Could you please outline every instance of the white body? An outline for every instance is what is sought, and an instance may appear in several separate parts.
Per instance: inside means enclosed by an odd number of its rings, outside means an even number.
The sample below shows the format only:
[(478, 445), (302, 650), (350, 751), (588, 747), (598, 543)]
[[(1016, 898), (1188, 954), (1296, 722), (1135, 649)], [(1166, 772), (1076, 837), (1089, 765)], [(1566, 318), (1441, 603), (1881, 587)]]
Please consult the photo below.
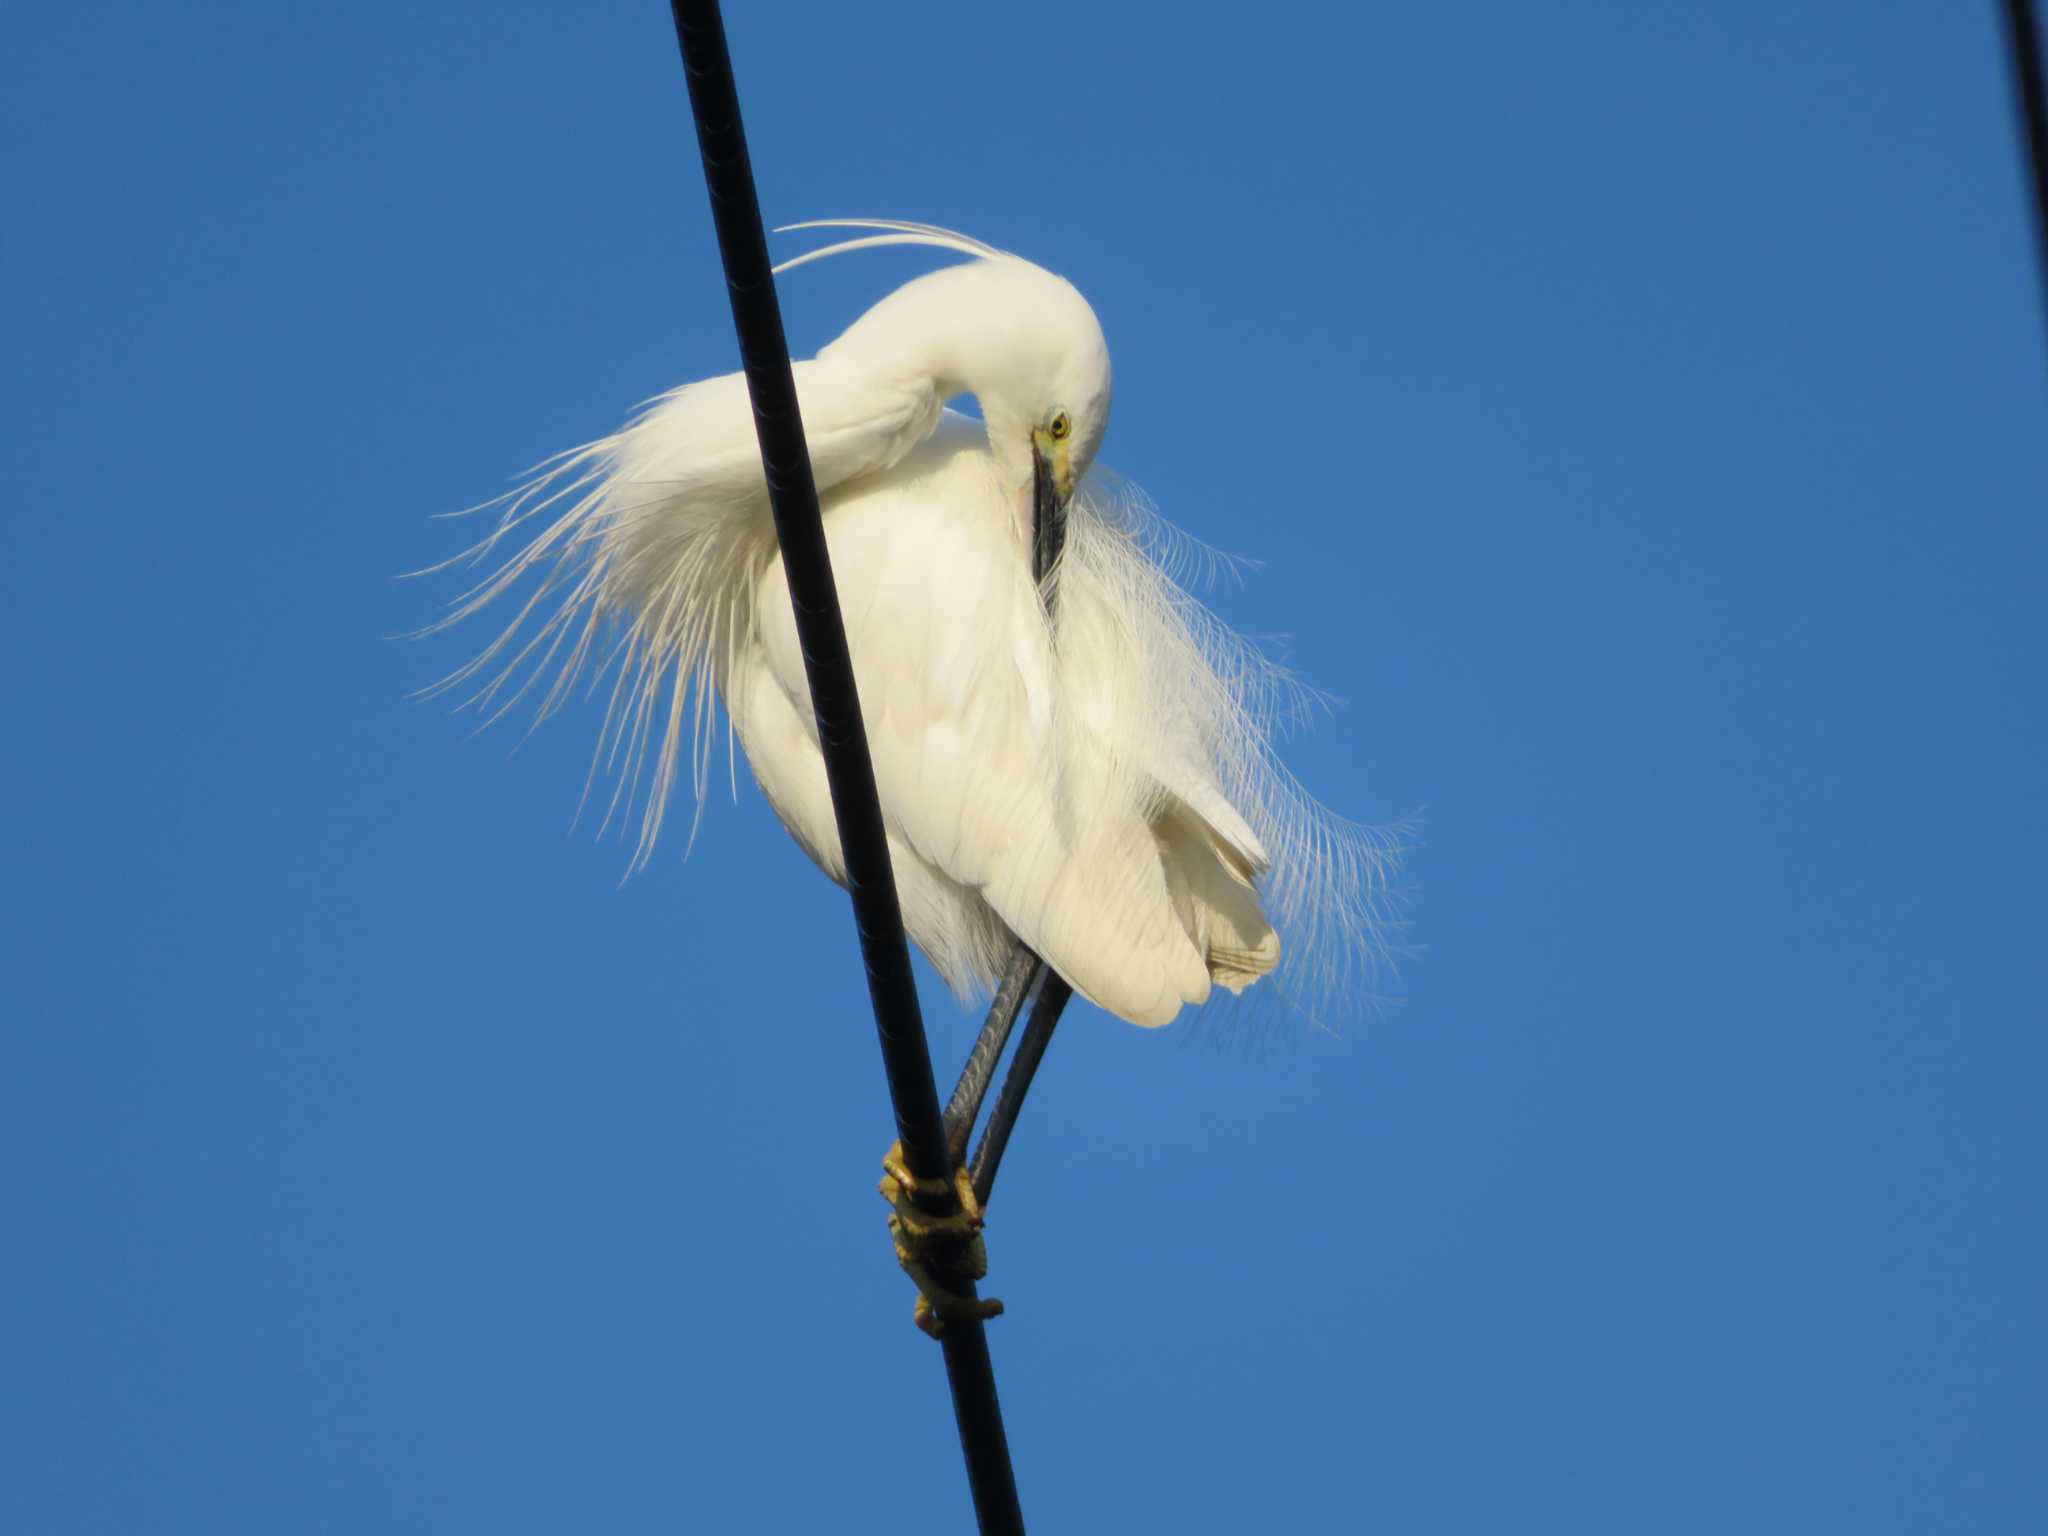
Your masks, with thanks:
[[(1092, 313), (1067, 283), (1023, 261), (923, 226), (877, 225), (893, 232), (854, 243), (936, 244), (977, 258), (912, 281), (795, 372), (906, 924), (912, 938), (958, 991), (988, 984), (1021, 938), (1088, 999), (1136, 1024), (1162, 1025), (1221, 985), (1235, 992), (1275, 970), (1283, 948), (1272, 914), (1292, 926), (1291, 948), (1319, 949), (1323, 981), (1343, 981), (1346, 959), (1368, 955), (1385, 848), (1308, 800), (1272, 755), (1274, 719), (1299, 699), (1290, 682), (1193, 602), (1162, 565), (1164, 529), (1140, 502), (1085, 477), (1108, 419), (1108, 356)], [(629, 807), (651, 760), (639, 840), (646, 856), (687, 749), (701, 804), (714, 734), (708, 695), (720, 696), (755, 775), (784, 824), (828, 876), (843, 881), (842, 856), (742, 379), (732, 374), (670, 393), (623, 431), (565, 456), (515, 495), (479, 560), (544, 510), (567, 507), (456, 606), (459, 619), (538, 571), (543, 579), (500, 640), (449, 681), (488, 676), (478, 698), (502, 710), (548, 676), (539, 712), (550, 713), (614, 633), (615, 681), (598, 760), (621, 773), (612, 808)], [(1056, 477), (1068, 531), (1046, 602), (1032, 576), (1033, 476)], [(941, 412), (946, 399), (975, 394), (985, 422)]]
[[(1072, 636), (1104, 621), (1104, 593), (1071, 565), (1059, 590), (1059, 645), (1042, 606), (981, 426), (950, 414), (936, 433), (890, 470), (836, 490), (825, 499), (825, 523), (908, 931), (948, 977), (984, 979), (1004, 961), (1014, 931), (1089, 999), (1137, 1024), (1161, 1024), (1209, 995), (1212, 977), (1238, 988), (1277, 965), (1280, 943), (1250, 888), (1266, 854), (1204, 765), (1165, 734), (1119, 728), (1120, 689), (1131, 681)], [(782, 567), (776, 558), (763, 569), (756, 592), (758, 624), (725, 686), (728, 708), (755, 775), (786, 827), (831, 877), (843, 879), (841, 856)], [(1155, 807), (1124, 803), (1116, 787), (1137, 771), (1158, 786)], [(1163, 785), (1182, 784), (1201, 812)], [(1127, 644), (1120, 659), (1129, 668), (1141, 660)], [(1119, 749), (1137, 760), (1112, 764)]]

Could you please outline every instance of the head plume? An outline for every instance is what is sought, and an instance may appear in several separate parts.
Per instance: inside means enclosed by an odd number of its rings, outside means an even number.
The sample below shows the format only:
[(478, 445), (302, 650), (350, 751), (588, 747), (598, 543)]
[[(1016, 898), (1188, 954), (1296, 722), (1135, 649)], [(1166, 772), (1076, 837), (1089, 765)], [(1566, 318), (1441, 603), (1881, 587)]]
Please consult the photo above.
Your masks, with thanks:
[(928, 224), (886, 219), (827, 219), (805, 221), (776, 227), (775, 234), (815, 229), (870, 229), (884, 233), (840, 241), (784, 261), (772, 268), (776, 276), (830, 256), (860, 250), (903, 245), (915, 245), (946, 250), (979, 259), (1002, 259), (1011, 254), (959, 233)]

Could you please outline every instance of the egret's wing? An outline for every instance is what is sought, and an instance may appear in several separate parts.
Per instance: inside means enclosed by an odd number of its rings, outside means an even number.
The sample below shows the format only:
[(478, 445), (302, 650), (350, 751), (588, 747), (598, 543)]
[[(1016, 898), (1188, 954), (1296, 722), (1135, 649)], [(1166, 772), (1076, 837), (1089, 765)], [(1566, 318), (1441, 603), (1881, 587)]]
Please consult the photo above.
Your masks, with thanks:
[[(871, 621), (855, 644), (862, 698), (881, 796), (892, 833), (914, 855), (977, 893), (1009, 928), (1091, 1001), (1137, 1024), (1160, 1025), (1208, 995), (1209, 979), (1193, 928), (1181, 917), (1152, 827), (1097, 790), (1102, 765), (1066, 759), (1055, 731), (1036, 596), (1026, 579), (960, 603), (950, 620), (941, 615), (935, 650), (896, 650)], [(890, 655), (918, 655), (926, 664), (916, 668), (888, 667)], [(976, 632), (996, 638), (994, 647), (972, 644)]]
[(1278, 968), (1282, 941), (1258, 898), (1242, 854), (1222, 837), (1212, 822), (1177, 797), (1156, 817), (1153, 824), (1169, 886), (1179, 917), (1215, 982), (1235, 993)]
[(933, 433), (943, 404), (929, 380), (919, 379), (886, 386), (864, 381), (850, 388), (839, 370), (824, 362), (815, 360), (797, 365), (797, 385), (815, 479), (821, 494), (855, 479), (891, 467)]
[[(714, 733), (708, 700), (751, 630), (756, 579), (777, 548), (745, 377), (733, 374), (682, 387), (655, 400), (622, 431), (556, 457), (501, 502), (501, 520), (468, 556), (499, 563), (454, 605), (448, 622), (475, 612), (533, 573), (539, 580), (498, 639), (441, 685), (479, 684), (471, 702), (496, 713), (533, 694), (541, 717), (557, 709), (588, 669), (614, 679), (592, 771), (617, 774), (606, 822), (642, 803), (636, 863), (650, 854), (672, 788), (687, 760), (701, 809)], [(873, 382), (815, 358), (794, 367), (817, 488), (824, 494), (894, 465), (932, 433), (942, 405), (929, 381)]]
[(1160, 784), (1162, 803), (1152, 820), (1168, 882), (1186, 931), (1206, 961), (1212, 979), (1235, 993), (1276, 969), (1281, 958), (1281, 940), (1253, 885), (1272, 863), (1263, 844), (1207, 773), (1183, 761), (1148, 764)]
[(1271, 862), (1268, 851), (1237, 809), (1228, 801), (1212, 780), (1183, 764), (1150, 764), (1164, 791), (1176, 801), (1211, 834), (1220, 855), (1229, 859), (1234, 871), (1247, 883), (1266, 872)]
[[(620, 436), (614, 492), (635, 486), (653, 494), (643, 503), (650, 518), (673, 515), (679, 503), (695, 501), (725, 508), (765, 499), (766, 491), (752, 411), (743, 374), (731, 374), (682, 387), (660, 398)], [(820, 493), (891, 466), (932, 433), (942, 404), (927, 380), (885, 384), (859, 378), (823, 359), (796, 362), (794, 372), (814, 478)]]

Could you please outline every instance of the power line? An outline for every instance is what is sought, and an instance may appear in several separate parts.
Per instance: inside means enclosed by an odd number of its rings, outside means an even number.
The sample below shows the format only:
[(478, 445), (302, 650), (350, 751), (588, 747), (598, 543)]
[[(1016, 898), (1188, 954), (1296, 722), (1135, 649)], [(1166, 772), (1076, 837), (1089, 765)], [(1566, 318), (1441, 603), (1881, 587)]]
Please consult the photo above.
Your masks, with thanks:
[(2008, 49), (2012, 62), (2022, 138), (2031, 174), (2036, 233), (2039, 244), (2038, 263), (2043, 289), (2044, 321), (2048, 321), (2048, 85), (2044, 85), (2041, 34), (2033, 0), (2005, 0), (2004, 8)]
[[(950, 1163), (855, 681), (824, 534), (718, 0), (672, 0), (672, 9), (774, 518), (807, 672), (898, 1134), (912, 1174), (949, 1184)], [(983, 1324), (977, 1319), (948, 1320), (941, 1342), (977, 1518), (982, 1532), (1023, 1532), (1023, 1522)]]

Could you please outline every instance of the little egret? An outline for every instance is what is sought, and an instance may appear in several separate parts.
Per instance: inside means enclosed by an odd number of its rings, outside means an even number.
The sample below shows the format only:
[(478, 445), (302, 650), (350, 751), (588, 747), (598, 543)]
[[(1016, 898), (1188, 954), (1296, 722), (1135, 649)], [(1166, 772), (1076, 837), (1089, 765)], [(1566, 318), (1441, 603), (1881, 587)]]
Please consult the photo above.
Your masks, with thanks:
[[(1039, 1004), (1048, 1031), (1069, 988), (1132, 1024), (1161, 1027), (1220, 987), (1237, 994), (1289, 962), (1297, 996), (1339, 985), (1377, 949), (1376, 911), (1391, 850), (1381, 837), (1326, 813), (1279, 764), (1274, 733), (1310, 696), (1213, 617), (1175, 579), (1190, 550), (1130, 487), (1094, 467), (1112, 404), (1110, 356), (1094, 311), (1069, 282), (1025, 260), (932, 225), (836, 219), (791, 227), (867, 230), (778, 267), (891, 244), (933, 247), (969, 258), (906, 282), (794, 371), (908, 935), (960, 995), (1003, 984), (947, 1120), (957, 1162), (1015, 1013), (1049, 966)], [(617, 773), (608, 819), (641, 804), (635, 864), (648, 857), (687, 753), (700, 816), (715, 735), (714, 693), (774, 812), (818, 867), (843, 884), (841, 851), (742, 375), (732, 373), (664, 394), (621, 431), (559, 456), (504, 499), (498, 527), (467, 558), (499, 561), (442, 622), (452, 623), (535, 578), (512, 624), (443, 687), (475, 681), (477, 704), (495, 715), (532, 692), (545, 718), (588, 670), (613, 680), (593, 771)], [(972, 395), (979, 423), (945, 408)]]

